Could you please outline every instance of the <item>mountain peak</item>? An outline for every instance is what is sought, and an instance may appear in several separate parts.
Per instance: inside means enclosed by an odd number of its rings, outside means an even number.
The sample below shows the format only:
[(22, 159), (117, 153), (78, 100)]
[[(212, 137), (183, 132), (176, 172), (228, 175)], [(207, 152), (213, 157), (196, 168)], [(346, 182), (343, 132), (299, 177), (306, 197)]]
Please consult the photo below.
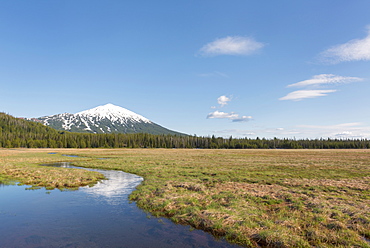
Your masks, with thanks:
[(108, 119), (111, 121), (116, 121), (126, 119), (130, 119), (131, 121), (138, 122), (143, 122), (148, 123), (151, 121), (146, 118), (131, 111), (122, 107), (117, 106), (110, 103), (103, 105), (87, 110), (76, 113), (75, 115), (90, 117), (94, 117), (100, 119)]
[(37, 118), (37, 121), (41, 122), (45, 125), (52, 127), (58, 130), (65, 130), (73, 132), (104, 133), (143, 133), (160, 134), (183, 135), (185, 134), (170, 130), (159, 125), (142, 116), (124, 108), (109, 103), (97, 107), (79, 112), (75, 114), (59, 114), (51, 116), (46, 116)]

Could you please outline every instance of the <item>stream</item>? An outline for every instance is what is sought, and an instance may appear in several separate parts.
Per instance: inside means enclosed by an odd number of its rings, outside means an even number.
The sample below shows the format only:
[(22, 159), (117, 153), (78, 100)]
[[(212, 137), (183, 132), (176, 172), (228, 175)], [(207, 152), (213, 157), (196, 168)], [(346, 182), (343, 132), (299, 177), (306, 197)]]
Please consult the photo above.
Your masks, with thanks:
[[(95, 248), (108, 247), (174, 247), (179, 248), (184, 247), (240, 247), (230, 244), (224, 240), (215, 238), (211, 235), (200, 230), (191, 230), (190, 226), (177, 225), (165, 218), (156, 218), (138, 208), (135, 203), (130, 203), (128, 199), (129, 194), (144, 180), (139, 176), (119, 171), (114, 171), (87, 169), (103, 173), (108, 180), (104, 180), (91, 187), (82, 187), (78, 190), (72, 191), (47, 190), (43, 188), (36, 190), (26, 190), (30, 186), (6, 185), (0, 184), (0, 248), (39, 248), (68, 247), (72, 248), (83, 247)], [(46, 165), (49, 166), (59, 166), (69, 168), (79, 168), (65, 162)]]

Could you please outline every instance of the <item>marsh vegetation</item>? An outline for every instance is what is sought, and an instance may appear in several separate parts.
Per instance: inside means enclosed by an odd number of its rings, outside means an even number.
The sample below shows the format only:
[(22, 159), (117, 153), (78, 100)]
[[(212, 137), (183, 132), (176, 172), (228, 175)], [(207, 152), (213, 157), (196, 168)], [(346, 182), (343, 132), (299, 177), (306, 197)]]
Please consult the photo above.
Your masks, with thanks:
[(128, 196), (143, 179), (138, 176), (120, 171), (80, 168), (72, 166), (68, 161), (43, 165), (46, 166), (93, 170), (104, 175), (107, 179), (101, 181), (92, 187), (87, 186), (78, 188), (80, 190), (53, 191), (43, 188), (36, 190), (24, 190), (33, 189), (26, 185), (7, 185), (0, 188), (0, 247), (12, 248), (16, 247), (39, 248), (62, 247), (86, 247), (93, 248), (108, 247), (112, 248), (133, 247), (190, 248), (194, 247), (225, 248), (238, 247), (228, 243), (224, 240), (216, 239), (211, 235), (199, 230), (190, 231), (189, 227), (175, 224), (165, 218), (153, 218), (148, 214), (136, 207), (135, 203), (129, 202)]
[[(366, 239), (370, 239), (370, 150), (214, 150), (180, 149), (49, 149), (25, 150), (0, 150), (0, 174), (31, 185), (61, 188), (78, 186), (78, 182), (93, 183), (103, 177), (99, 173), (66, 171), (61, 168), (42, 168), (36, 164), (58, 161), (73, 161), (73, 164), (84, 167), (120, 170), (142, 176), (145, 180), (130, 196), (131, 200), (136, 202), (138, 206), (154, 215), (167, 217), (177, 223), (188, 224), (195, 228), (203, 229), (217, 236), (223, 236), (229, 241), (249, 247), (255, 247), (259, 245), (263, 247), (370, 247)], [(74, 154), (82, 157), (64, 157), (60, 154)], [(51, 157), (48, 152), (58, 152)], [(104, 160), (95, 158), (110, 158)]]

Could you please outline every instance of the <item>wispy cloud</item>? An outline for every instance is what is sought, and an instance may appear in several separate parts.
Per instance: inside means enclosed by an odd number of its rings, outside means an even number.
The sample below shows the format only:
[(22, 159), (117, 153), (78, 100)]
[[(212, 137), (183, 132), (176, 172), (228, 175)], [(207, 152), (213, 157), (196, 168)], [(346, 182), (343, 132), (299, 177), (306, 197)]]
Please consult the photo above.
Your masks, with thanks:
[(217, 100), (218, 104), (222, 105), (220, 106), (223, 107), (228, 104), (228, 102), (232, 101), (230, 100), (232, 99), (228, 97), (223, 95), (224, 96), (220, 96)]
[(326, 129), (337, 129), (350, 128), (357, 127), (362, 125), (362, 123), (358, 122), (351, 122), (349, 123), (344, 123), (332, 125), (300, 125), (297, 127), (308, 128), (321, 129), (325, 128)]
[(358, 122), (353, 122), (349, 123), (345, 123), (330, 125), (299, 125), (290, 127), (278, 128), (272, 128), (256, 127), (249, 129), (245, 130), (241, 129), (226, 129), (222, 130), (210, 131), (215, 134), (219, 134), (225, 137), (229, 137), (231, 135), (234, 137), (247, 137), (245, 136), (271, 138), (275, 137), (282, 138), (292, 138), (303, 139), (310, 138), (308, 139), (324, 138), (357, 139), (365, 138), (370, 139), (370, 127), (364, 123)]
[(299, 90), (290, 93), (283, 97), (279, 98), (279, 100), (290, 100), (299, 101), (303, 99), (310, 98), (314, 98), (322, 96), (326, 96), (329, 93), (336, 92), (336, 90)]
[(285, 130), (284, 128), (263, 128), (259, 127), (261, 128), (246, 129), (248, 130), (238, 129), (226, 129), (222, 130), (212, 131), (211, 132), (218, 135), (222, 135), (223, 137), (227, 137), (231, 136), (236, 137), (249, 137), (254, 138), (258, 137), (271, 138), (275, 137), (284, 138), (292, 138), (300, 134), (301, 133), (297, 130), (293, 129), (289, 129)]
[(239, 117), (231, 120), (234, 122), (245, 122), (249, 121), (253, 119), (252, 116), (243, 116)]
[(233, 36), (228, 36), (224, 38), (215, 39), (216, 40), (205, 45), (200, 49), (200, 54), (204, 56), (230, 55), (249, 55), (265, 46), (263, 43), (255, 41), (254, 39), (249, 37)]
[(228, 113), (216, 110), (217, 111), (212, 112), (207, 115), (207, 119), (228, 119), (233, 121), (234, 122), (245, 122), (250, 120), (253, 118), (250, 116), (238, 116), (240, 115), (233, 112), (229, 113)]
[(326, 96), (330, 93), (336, 92), (338, 90), (332, 89), (323, 90), (321, 89), (316, 89), (321, 86), (334, 86), (340, 84), (356, 82), (364, 80), (362, 78), (354, 77), (350, 77), (340, 76), (332, 74), (322, 74), (314, 76), (310, 79), (291, 84), (286, 87), (300, 87), (306, 89), (294, 91), (290, 93), (283, 97), (279, 98), (279, 100), (288, 100), (299, 101), (308, 98), (314, 98), (319, 97)]
[(332, 84), (349, 83), (363, 80), (362, 78), (354, 77), (347, 77), (330, 74), (319, 74), (321, 75), (316, 75), (314, 76), (310, 79), (291, 84), (286, 87), (297, 87), (316, 86), (328, 84)]
[(344, 123), (333, 125), (300, 125), (296, 127), (301, 129), (303, 133), (307, 134), (316, 135), (316, 137), (320, 137), (341, 138), (347, 138), (351, 139), (356, 138), (370, 138), (370, 128), (369, 126), (359, 122), (353, 122), (351, 123)]
[(325, 63), (337, 64), (337, 63), (349, 61), (363, 61), (370, 60), (370, 25), (367, 28), (367, 36), (362, 39), (355, 39), (343, 44), (336, 45), (323, 52), (319, 56), (319, 60)]

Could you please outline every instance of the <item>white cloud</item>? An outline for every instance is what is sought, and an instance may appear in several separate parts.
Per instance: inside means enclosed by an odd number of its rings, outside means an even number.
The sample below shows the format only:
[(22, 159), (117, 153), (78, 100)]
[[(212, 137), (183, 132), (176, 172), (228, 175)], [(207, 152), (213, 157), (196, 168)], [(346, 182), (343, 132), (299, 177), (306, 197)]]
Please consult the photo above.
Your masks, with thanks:
[(228, 119), (233, 121), (234, 122), (245, 122), (250, 120), (253, 118), (250, 116), (238, 116), (240, 115), (233, 112), (229, 113), (228, 113), (216, 110), (217, 111), (212, 112), (207, 115), (207, 119)]
[(248, 136), (252, 136), (251, 138), (261, 137), (270, 138), (276, 137), (283, 138), (292, 138), (299, 134), (299, 131), (292, 129), (294, 130), (286, 130), (284, 129), (282, 130), (278, 128), (263, 128), (259, 127), (261, 128), (247, 129), (249, 130), (237, 129), (226, 129), (222, 130), (212, 131), (211, 132), (215, 134), (220, 134), (224, 137), (228, 137), (232, 135), (234, 137), (238, 137), (240, 138)]
[(299, 101), (303, 99), (310, 98), (314, 98), (322, 96), (326, 96), (329, 93), (336, 92), (336, 90), (299, 90), (290, 93), (287, 95), (283, 97), (279, 98), (279, 100), (290, 100)]
[[(229, 113), (228, 113), (216, 110), (217, 111), (212, 112), (207, 115), (207, 119), (228, 119), (233, 121), (231, 122), (246, 122), (252, 119), (252, 117), (250, 116), (238, 116), (240, 115), (233, 112)], [(217, 101), (221, 108), (228, 104), (231, 100), (231, 97), (228, 97), (224, 95), (221, 95), (217, 100)], [(216, 109), (215, 105), (210, 108), (215, 109)]]
[(227, 137), (231, 136), (236, 137), (244, 137), (246, 136), (271, 138), (275, 137), (282, 138), (311, 139), (322, 138), (326, 139), (327, 138), (353, 139), (370, 138), (370, 126), (360, 122), (354, 122), (350, 123), (345, 123), (330, 125), (300, 125), (288, 127), (280, 128), (274, 128), (256, 127), (249, 129), (245, 130), (241, 129), (227, 129), (223, 130), (211, 131), (213, 133), (218, 134), (222, 134), (222, 136)]
[(349, 137), (353, 136), (353, 132), (347, 131), (343, 131), (343, 132), (335, 134), (335, 136), (342, 137)]
[(218, 39), (203, 46), (200, 50), (200, 54), (206, 56), (229, 55), (249, 55), (262, 48), (265, 44), (255, 41), (253, 38), (236, 36), (229, 36), (227, 37)]
[(354, 77), (350, 77), (340, 76), (332, 74), (321, 74), (319, 75), (315, 75), (310, 79), (291, 84), (286, 87), (301, 87), (307, 89), (294, 91), (290, 93), (283, 97), (279, 98), (279, 100), (290, 100), (299, 101), (303, 99), (310, 98), (314, 98), (328, 95), (328, 93), (332, 93), (338, 91), (334, 89), (322, 90), (311, 89), (316, 88), (320, 86), (334, 85), (339, 84), (350, 83), (364, 80), (362, 78)]
[(299, 125), (298, 127), (306, 128), (321, 129), (325, 128), (328, 129), (341, 129), (346, 128), (357, 127), (362, 125), (362, 123), (358, 122), (352, 122), (350, 123), (345, 123), (333, 125)]
[(253, 132), (249, 132), (247, 133), (246, 133), (242, 136), (248, 136), (257, 135)]
[(219, 105), (220, 104), (221, 106), (222, 107), (228, 104), (229, 101), (231, 101), (231, 98), (227, 97), (223, 95), (224, 96), (220, 96), (217, 100)]
[(286, 87), (299, 87), (312, 86), (316, 86), (326, 84), (330, 84), (349, 83), (363, 80), (362, 78), (354, 77), (347, 77), (330, 74), (319, 74), (321, 75), (316, 75), (314, 76), (310, 79), (291, 84)]
[(252, 116), (241, 116), (239, 119), (239, 117), (231, 120), (234, 122), (246, 122), (252, 119)]
[(367, 28), (368, 32), (367, 36), (363, 39), (355, 39), (343, 44), (338, 45), (334, 46), (323, 52), (319, 55), (320, 61), (335, 64), (342, 62), (349, 61), (353, 61), (370, 60), (370, 26)]
[(370, 138), (370, 127), (359, 122), (353, 122), (351, 123), (345, 123), (333, 125), (302, 125), (298, 126), (302, 131), (305, 135), (316, 136), (316, 138), (322, 137), (339, 138), (347, 138), (351, 139), (366, 138)]
[(208, 114), (207, 119), (215, 119), (213, 118), (222, 119), (232, 119), (240, 117), (237, 115), (239, 114), (232, 113), (228, 113), (216, 110), (217, 111), (212, 112)]

